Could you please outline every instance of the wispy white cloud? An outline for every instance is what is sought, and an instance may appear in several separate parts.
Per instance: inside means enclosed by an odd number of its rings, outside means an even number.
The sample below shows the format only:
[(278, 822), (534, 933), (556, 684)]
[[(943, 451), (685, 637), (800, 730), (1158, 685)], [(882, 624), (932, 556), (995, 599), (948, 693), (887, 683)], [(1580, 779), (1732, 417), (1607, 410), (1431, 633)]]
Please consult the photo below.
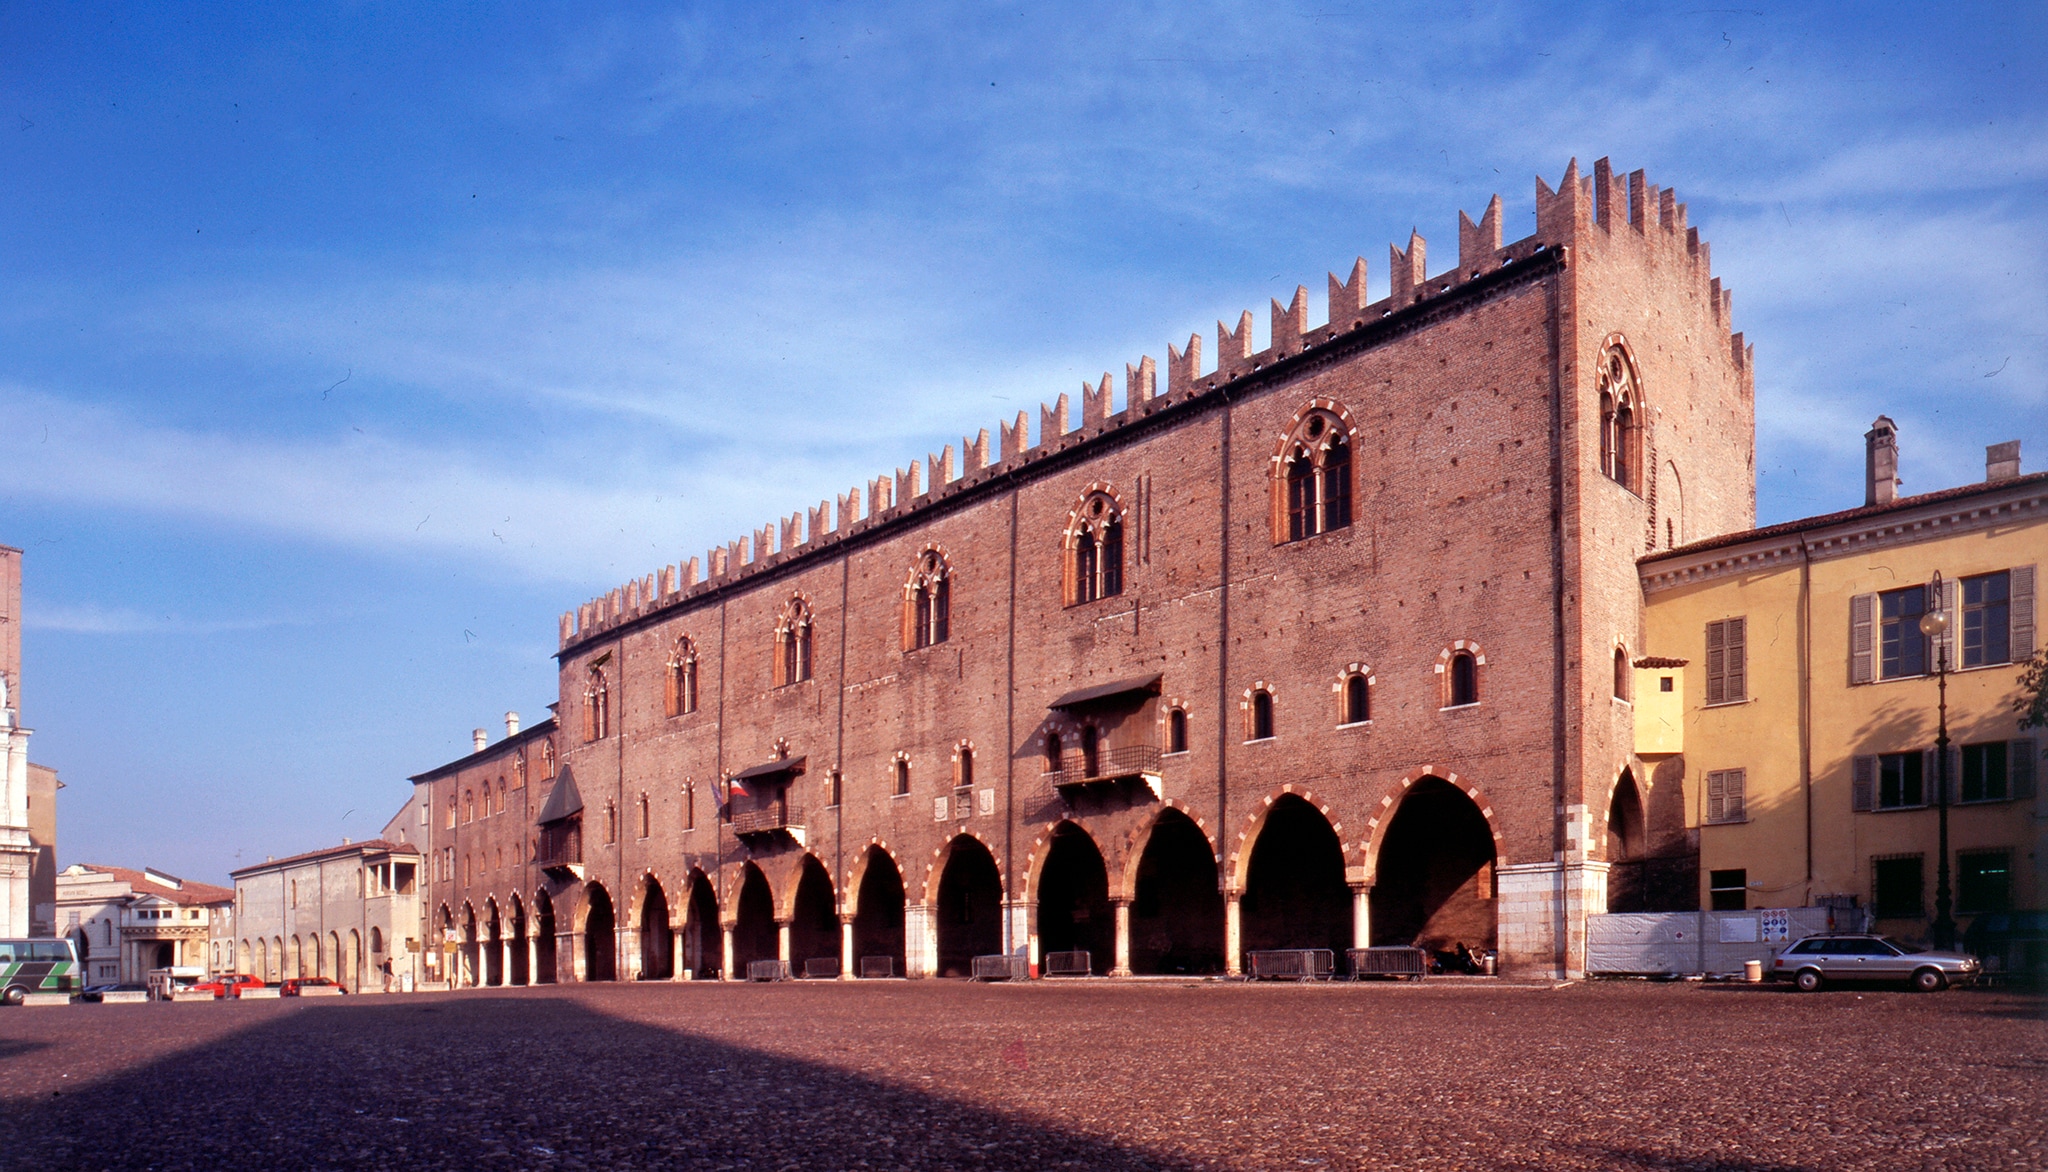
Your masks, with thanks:
[(46, 605), (32, 602), (23, 615), (24, 627), (29, 630), (82, 635), (208, 635), (305, 625), (313, 621), (304, 617), (282, 618), (197, 619), (171, 614), (151, 614), (121, 607), (106, 607), (90, 603)]

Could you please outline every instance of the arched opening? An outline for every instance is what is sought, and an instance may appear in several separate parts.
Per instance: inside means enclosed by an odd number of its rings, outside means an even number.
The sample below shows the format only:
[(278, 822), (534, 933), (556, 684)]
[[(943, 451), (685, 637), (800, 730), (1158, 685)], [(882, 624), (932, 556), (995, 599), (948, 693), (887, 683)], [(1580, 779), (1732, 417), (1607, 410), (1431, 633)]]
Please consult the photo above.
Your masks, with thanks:
[(886, 957), (893, 961), (892, 974), (901, 975), (905, 973), (905, 894), (902, 879), (894, 860), (880, 846), (870, 846), (858, 891), (854, 925), (854, 945), (856, 972), (862, 972), (862, 957)]
[(1214, 856), (1206, 836), (1185, 813), (1169, 808), (1161, 812), (1139, 861), (1130, 925), (1130, 962), (1134, 974), (1211, 974), (1224, 970), (1225, 911)]
[(529, 925), (525, 907), (516, 893), (511, 899), (509, 910), (510, 936), (510, 962), (509, 983), (516, 986), (524, 986), (532, 983)]
[(1273, 803), (1252, 847), (1240, 909), (1242, 942), (1245, 950), (1327, 948), (1341, 955), (1351, 944), (1351, 911), (1340, 842), (1324, 815), (1299, 796), (1287, 793)]
[(701, 871), (694, 871), (690, 877), (683, 932), (683, 965), (694, 979), (715, 979), (721, 974), (723, 949), (717, 900), (710, 879)]
[(486, 934), (483, 958), (483, 984), (494, 987), (504, 985), (504, 954), (501, 919), (496, 902), (493, 898), (486, 904)]
[(640, 911), (640, 980), (666, 980), (673, 978), (674, 948), (667, 901), (661, 883), (649, 876)]
[(461, 969), (457, 983), (459, 987), (475, 987), (479, 982), (479, 941), (477, 917), (473, 907), (465, 904), (461, 946), (459, 954)]
[(1367, 678), (1361, 674), (1353, 674), (1345, 679), (1344, 694), (1343, 723), (1351, 724), (1364, 722), (1370, 719), (1369, 692)]
[(1494, 881), (1495, 848), (1489, 823), (1468, 795), (1445, 780), (1427, 776), (1411, 786), (1388, 823), (1379, 853), (1370, 907), (1374, 944), (1406, 944), (1448, 952), (1461, 943), (1474, 950), (1491, 949), (1497, 944)]
[(1003, 944), (1000, 917), (1002, 886), (999, 870), (987, 849), (972, 836), (960, 835), (953, 840), (938, 884), (937, 913), (938, 976), (971, 976), (972, 957), (1000, 953)]
[(616, 981), (616, 955), (615, 910), (609, 894), (599, 883), (589, 883), (586, 888), (587, 912), (584, 923), (585, 981)]
[(1176, 707), (1169, 711), (1168, 744), (1167, 752), (1172, 753), (1182, 753), (1188, 751), (1188, 740), (1187, 715), (1184, 709)]
[(1098, 729), (1092, 724), (1084, 724), (1080, 731), (1080, 745), (1084, 772), (1083, 776), (1092, 778), (1100, 775), (1099, 764), (1100, 735)]
[(150, 967), (154, 968), (165, 968), (172, 967), (175, 962), (175, 948), (173, 942), (163, 942), (156, 945), (154, 952), (155, 963)]
[(255, 942), (253, 960), (254, 968), (246, 970), (268, 983), (273, 981), (269, 961), (269, 952), (266, 941), (260, 938)]
[(1624, 701), (1631, 699), (1630, 685), (1632, 673), (1626, 650), (1618, 647), (1613, 654), (1613, 697)]
[(1642, 861), (1645, 854), (1645, 810), (1640, 791), (1630, 771), (1624, 770), (1614, 789), (1607, 816), (1606, 857), (1609, 864), (1607, 912), (1637, 912), (1649, 910), (1645, 868)]
[(1053, 831), (1037, 892), (1037, 922), (1041, 953), (1087, 951), (1090, 959), (1090, 971), (1098, 975), (1108, 974), (1115, 965), (1115, 922), (1109, 899), (1105, 861), (1091, 836), (1077, 824), (1062, 821)]
[(737, 922), (734, 929), (734, 962), (739, 975), (745, 975), (746, 966), (755, 961), (779, 959), (779, 949), (771, 889), (761, 869), (750, 861), (745, 866), (739, 895)]
[(239, 973), (260, 976), (260, 966), (252, 967), (255, 963), (250, 942), (245, 939), (239, 943), (236, 949), (236, 960), (235, 971)]
[(364, 985), (365, 977), (361, 947), (361, 938), (357, 930), (351, 929), (345, 941), (342, 964), (342, 972), (346, 974), (346, 980), (352, 991), (360, 991)]
[(1479, 699), (1476, 655), (1468, 651), (1459, 651), (1451, 657), (1449, 668), (1449, 689), (1448, 704), (1453, 707), (1476, 704)]
[(840, 955), (839, 935), (832, 882), (822, 863), (816, 857), (806, 855), (793, 902), (793, 918), (790, 926), (792, 967), (796, 975), (802, 975), (807, 962), (813, 960), (830, 960), (835, 966)]
[(1271, 739), (1274, 735), (1273, 703), (1271, 693), (1263, 689), (1253, 691), (1251, 698), (1249, 739), (1255, 740)]
[(534, 982), (542, 984), (554, 983), (558, 980), (556, 923), (551, 897), (542, 889), (535, 896), (535, 965)]

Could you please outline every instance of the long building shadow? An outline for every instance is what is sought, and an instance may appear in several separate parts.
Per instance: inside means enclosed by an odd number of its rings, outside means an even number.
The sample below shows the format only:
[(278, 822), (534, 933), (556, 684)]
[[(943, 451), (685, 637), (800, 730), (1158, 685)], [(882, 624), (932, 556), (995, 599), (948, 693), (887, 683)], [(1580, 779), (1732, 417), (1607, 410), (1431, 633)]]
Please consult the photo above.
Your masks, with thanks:
[[(613, 1169), (1034, 1169), (1175, 1170), (1199, 1167), (1173, 1157), (1128, 1149), (838, 1068), (747, 1049), (641, 1021), (609, 1017), (567, 997), (466, 996), (288, 1007), (259, 1023), (37, 1100), (0, 1103), (0, 1167), (25, 1170), (418, 1169), (457, 1167)], [(41, 1051), (64, 1056), (65, 1042)], [(36, 1061), (25, 1050), (10, 1061)]]

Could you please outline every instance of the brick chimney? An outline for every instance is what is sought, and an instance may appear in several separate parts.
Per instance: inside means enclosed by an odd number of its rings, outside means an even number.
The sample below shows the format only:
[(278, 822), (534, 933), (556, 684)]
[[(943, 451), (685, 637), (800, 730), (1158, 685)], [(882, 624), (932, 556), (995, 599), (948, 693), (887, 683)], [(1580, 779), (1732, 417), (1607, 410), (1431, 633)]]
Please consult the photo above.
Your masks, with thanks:
[(2020, 441), (2014, 440), (1986, 447), (1986, 482), (1990, 483), (2017, 477), (2021, 472)]
[(488, 745), (488, 731), (482, 728), (473, 729), (473, 752), (482, 752)]
[(1866, 435), (1866, 505), (1890, 504), (1896, 497), (1897, 467), (1896, 425), (1886, 416), (1879, 415)]
[(504, 716), (507, 738), (517, 735), (520, 730), (520, 717), (516, 711), (508, 711)]

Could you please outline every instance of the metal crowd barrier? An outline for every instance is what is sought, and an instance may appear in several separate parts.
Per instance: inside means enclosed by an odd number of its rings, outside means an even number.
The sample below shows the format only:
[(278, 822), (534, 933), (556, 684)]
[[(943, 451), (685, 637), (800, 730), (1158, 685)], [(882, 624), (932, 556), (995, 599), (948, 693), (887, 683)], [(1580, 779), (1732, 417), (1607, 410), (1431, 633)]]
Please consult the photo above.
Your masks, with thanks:
[(1247, 975), (1254, 979), (1328, 980), (1334, 973), (1334, 952), (1328, 949), (1285, 949), (1252, 951), (1247, 954)]
[(748, 963), (746, 973), (748, 981), (757, 981), (761, 982), (778, 981), (790, 979), (789, 967), (779, 960), (756, 960)]
[(1374, 946), (1362, 949), (1350, 949), (1347, 954), (1354, 979), (1372, 976), (1424, 979), (1428, 971), (1428, 957), (1423, 949), (1411, 946)]
[(803, 976), (807, 979), (835, 979), (841, 974), (840, 961), (838, 957), (819, 957), (807, 959), (804, 963)]
[(1083, 949), (1045, 953), (1040, 971), (1045, 977), (1084, 976), (1092, 975), (1091, 954)]
[(1029, 980), (1029, 966), (1027, 957), (1005, 954), (972, 957), (972, 978), (979, 980)]
[(891, 954), (881, 956), (862, 956), (859, 961), (859, 974), (862, 979), (873, 979), (894, 978), (899, 976), (896, 957)]

